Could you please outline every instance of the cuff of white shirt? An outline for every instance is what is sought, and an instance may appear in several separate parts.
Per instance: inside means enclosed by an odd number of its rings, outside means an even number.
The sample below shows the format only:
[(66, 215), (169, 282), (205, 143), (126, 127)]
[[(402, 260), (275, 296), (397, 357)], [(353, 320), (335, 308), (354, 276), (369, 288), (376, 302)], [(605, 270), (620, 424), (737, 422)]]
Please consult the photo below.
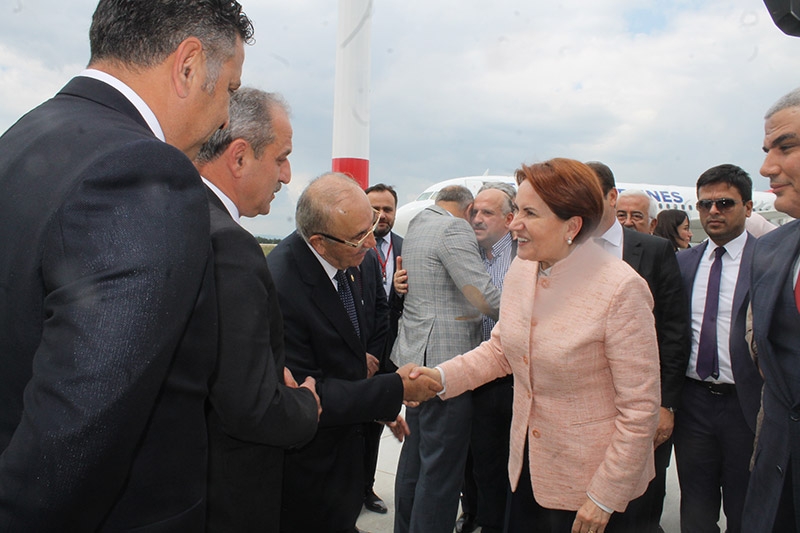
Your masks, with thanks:
[(613, 514), (614, 510), (602, 504), (589, 493), (587, 491), (587, 495), (592, 502), (594, 503), (604, 511), (610, 514)]
[(445, 395), (444, 394), (446, 390), (446, 381), (444, 373), (442, 369), (438, 366), (434, 368), (439, 372), (442, 386), (442, 390), (436, 394), (439, 396)]

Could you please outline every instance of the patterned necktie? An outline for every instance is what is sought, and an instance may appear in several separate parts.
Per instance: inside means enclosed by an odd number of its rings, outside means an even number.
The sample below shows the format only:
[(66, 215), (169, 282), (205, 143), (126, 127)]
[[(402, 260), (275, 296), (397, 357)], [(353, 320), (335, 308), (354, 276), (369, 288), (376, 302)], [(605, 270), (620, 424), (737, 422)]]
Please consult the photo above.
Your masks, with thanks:
[(719, 377), (719, 369), (717, 335), (717, 322), (719, 303), (719, 294), (722, 265), (722, 257), (726, 251), (724, 247), (718, 247), (715, 251), (715, 258), (710, 270), (704, 312), (698, 348), (698, 356), (696, 370), (700, 380), (704, 380), (712, 375), (715, 379)]
[(352, 293), (344, 271), (338, 270), (335, 277), (338, 287), (338, 293), (358, 337), (360, 337), (360, 329), (357, 316), (356, 309)]

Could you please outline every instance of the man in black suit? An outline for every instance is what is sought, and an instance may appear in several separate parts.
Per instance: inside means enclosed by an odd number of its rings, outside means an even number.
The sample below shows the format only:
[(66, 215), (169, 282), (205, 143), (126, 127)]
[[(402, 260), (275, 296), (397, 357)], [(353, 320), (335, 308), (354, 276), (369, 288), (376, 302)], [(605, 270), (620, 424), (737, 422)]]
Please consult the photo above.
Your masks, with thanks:
[(211, 134), (227, 122), (229, 94), (239, 86), (244, 52), (243, 43), (251, 38), (253, 28), (237, 2), (120, 0), (101, 0), (94, 14), (90, 35), (92, 57), (88, 68), (51, 100), (24, 116), (0, 140), (0, 340), (0, 530), (11, 531), (203, 531), (205, 519), (207, 440), (204, 405), (216, 359), (216, 307), (209, 240), (209, 219), (205, 189), (190, 159)]
[[(403, 296), (396, 292), (392, 283), (397, 257), (401, 256), (403, 238), (391, 231), (394, 224), (397, 204), (397, 194), (390, 185), (380, 183), (368, 187), (365, 191), (373, 209), (381, 214), (380, 220), (373, 233), (376, 241), (375, 248), (367, 254), (373, 257), (378, 263), (383, 294), (388, 301), (389, 325), (384, 345), (379, 353), (375, 354), (379, 360), (380, 368), (389, 371), (397, 370), (389, 358), (397, 333), (398, 323), (403, 307)], [(364, 507), (373, 512), (384, 514), (388, 512), (386, 504), (374, 491), (375, 474), (377, 466), (380, 439), (383, 429), (383, 424), (376, 422), (365, 425), (366, 436)]]
[(675, 452), (681, 492), (680, 507), (681, 532), (717, 532), (721, 499), (729, 533), (741, 532), (741, 516), (747, 487), (762, 385), (762, 380), (752, 359), (745, 338), (746, 316), (749, 303), (750, 269), (756, 239), (745, 231), (745, 222), (752, 212), (752, 181), (746, 172), (738, 166), (725, 164), (708, 169), (697, 180), (697, 208), (701, 223), (709, 239), (700, 245), (681, 252), (677, 255), (686, 293), (689, 297), (692, 334), (691, 353), (674, 431)]
[(209, 395), (208, 421), (209, 441), (209, 483), (207, 509), (207, 532), (279, 532), (284, 448), (309, 442), (316, 431), (319, 405), (313, 377), (309, 377), (299, 388), (284, 365), (283, 340), (283, 322), (276, 289), (261, 248), (255, 238), (239, 224), (240, 216), (267, 215), (276, 193), (292, 179), (288, 157), (292, 149), (292, 130), (286, 104), (281, 96), (243, 87), (231, 97), (229, 127), (217, 131), (201, 149), (195, 163), (209, 189), (209, 204), (219, 315), (219, 356)]
[[(758, 365), (764, 377), (763, 400), (763, 420), (759, 428), (753, 466), (742, 516), (742, 531), (784, 532), (800, 530), (800, 363), (800, 284), (797, 279), (800, 265), (800, 221), (795, 220), (757, 239), (754, 251), (751, 284), (751, 299), (753, 319), (753, 335), (758, 353)], [(769, 179), (771, 190), (776, 194), (775, 209), (796, 218), (800, 218), (800, 95), (799, 88), (780, 98), (765, 115), (765, 134), (763, 146), (766, 155), (760, 173)]]
[(626, 512), (632, 531), (648, 533), (660, 531), (659, 523), (666, 489), (666, 471), (670, 460), (672, 443), (671, 438), (674, 427), (674, 414), (679, 405), (686, 367), (688, 362), (689, 328), (686, 299), (675, 254), (669, 242), (665, 239), (631, 230), (624, 230), (616, 217), (616, 201), (618, 195), (613, 174), (607, 165), (599, 162), (588, 162), (598, 176), (604, 196), (604, 213), (596, 234), (598, 243), (611, 253), (624, 260), (647, 281), (654, 300), (654, 314), (659, 347), (662, 396), (659, 423), (654, 442), (656, 475), (644, 495), (630, 503)]
[[(363, 502), (364, 478), (364, 424), (376, 420), (391, 421), (395, 434), (402, 438), (408, 428), (398, 414), (403, 400), (419, 401), (433, 397), (441, 387), (432, 380), (410, 380), (411, 364), (395, 372), (368, 376), (367, 349), (372, 343), (384, 343), (387, 325), (368, 319), (379, 315), (364, 308), (370, 297), (366, 292), (362, 295), (355, 270), (375, 243), (373, 232), (381, 217), (373, 211), (366, 195), (353, 180), (342, 174), (326, 174), (312, 182), (299, 198), (295, 216), (298, 229), (282, 241), (268, 256), (268, 264), (275, 279), (284, 318), (286, 364), (298, 378), (315, 377), (322, 408), (318, 432), (312, 441), (303, 448), (286, 452), (281, 531), (285, 533), (328, 532), (353, 532)], [(361, 271), (365, 286), (373, 286), (380, 301), (380, 272)]]
[(386, 339), (385, 362), (391, 364), (389, 358), (397, 333), (399, 319), (402, 315), (404, 295), (398, 293), (394, 290), (393, 279), (397, 258), (402, 255), (403, 238), (392, 231), (396, 215), (397, 201), (397, 195), (392, 186), (380, 183), (369, 187), (365, 191), (373, 208), (381, 214), (381, 218), (374, 232), (376, 242), (375, 253), (378, 258), (381, 269), (381, 278), (384, 290), (387, 297), (390, 310), (389, 331)]

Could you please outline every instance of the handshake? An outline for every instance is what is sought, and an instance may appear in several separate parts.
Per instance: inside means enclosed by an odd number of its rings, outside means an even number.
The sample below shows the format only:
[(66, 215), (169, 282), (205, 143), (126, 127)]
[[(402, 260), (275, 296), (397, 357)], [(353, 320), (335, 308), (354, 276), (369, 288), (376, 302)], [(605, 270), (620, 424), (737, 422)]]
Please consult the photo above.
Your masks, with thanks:
[(404, 389), (403, 399), (405, 404), (413, 406), (432, 398), (439, 392), (443, 390), (440, 372), (434, 368), (420, 367), (412, 363), (409, 363), (398, 369), (397, 373), (401, 376)]

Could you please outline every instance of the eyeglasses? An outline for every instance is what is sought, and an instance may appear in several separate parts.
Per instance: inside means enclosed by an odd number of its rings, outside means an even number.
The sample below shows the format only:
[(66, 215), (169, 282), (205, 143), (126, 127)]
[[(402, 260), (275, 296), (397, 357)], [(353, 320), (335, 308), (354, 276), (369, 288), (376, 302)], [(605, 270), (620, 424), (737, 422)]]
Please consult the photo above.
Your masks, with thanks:
[(718, 211), (724, 211), (728, 210), (732, 208), (737, 204), (736, 200), (728, 198), (720, 198), (714, 200), (706, 199), (697, 201), (696, 206), (699, 211), (710, 211), (712, 206), (716, 206)]
[(318, 233), (318, 235), (335, 242), (346, 245), (353, 248), (361, 248), (369, 236), (373, 234), (381, 219), (381, 213), (373, 208), (375, 220), (371, 228), (366, 232), (362, 238), (355, 242), (345, 240), (323, 233)]
[(616, 216), (621, 222), (626, 220), (629, 216), (634, 222), (640, 222), (645, 220), (645, 214), (638, 211), (634, 211), (629, 213), (625, 211), (617, 211)]

